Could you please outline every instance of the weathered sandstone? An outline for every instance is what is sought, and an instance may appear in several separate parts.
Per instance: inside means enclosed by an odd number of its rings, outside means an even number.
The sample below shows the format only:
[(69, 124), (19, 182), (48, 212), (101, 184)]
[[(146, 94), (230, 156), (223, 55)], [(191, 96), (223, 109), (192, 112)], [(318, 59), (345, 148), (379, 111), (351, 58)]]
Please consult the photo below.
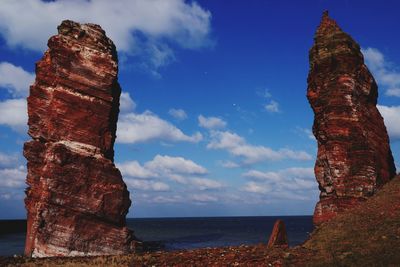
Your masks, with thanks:
[(342, 31), (335, 21), (325, 12), (315, 35), (315, 42), (309, 53), (310, 67), (308, 82), (307, 96), (315, 115), (313, 128), (313, 132), (318, 142), (318, 152), (315, 167), (315, 173), (320, 189), (320, 200), (316, 206), (314, 214), (314, 223), (317, 225), (329, 220), (338, 213), (353, 207), (373, 194), (384, 184), (394, 177), (396, 171), (389, 144), (389, 140), (383, 119), (376, 107), (378, 92), (377, 84), (366, 66), (359, 46), (349, 35)]
[(134, 248), (134, 235), (126, 226), (125, 217), (131, 204), (128, 191), (119, 171), (113, 163), (115, 134), (119, 108), (120, 87), (117, 80), (118, 65), (116, 48), (100, 26), (92, 24), (81, 24), (65, 20), (58, 28), (58, 34), (48, 40), (48, 49), (41, 60), (36, 64), (36, 79), (30, 90), (28, 99), (29, 135), (33, 138), (24, 144), (24, 154), (28, 161), (27, 187), (25, 202), (27, 213), (27, 231), (25, 255), (37, 257), (88, 255), (119, 254), (131, 252)]

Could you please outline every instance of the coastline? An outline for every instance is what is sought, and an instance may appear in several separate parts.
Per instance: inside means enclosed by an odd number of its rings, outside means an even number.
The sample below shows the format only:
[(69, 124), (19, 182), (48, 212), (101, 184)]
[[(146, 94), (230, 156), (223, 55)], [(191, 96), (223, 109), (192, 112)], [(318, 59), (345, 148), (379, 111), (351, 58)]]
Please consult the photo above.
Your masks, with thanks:
[(250, 246), (243, 245), (220, 248), (208, 248), (165, 252), (141, 252), (134, 254), (115, 256), (84, 257), (66, 258), (58, 257), (52, 258), (0, 257), (1, 266), (123, 266), (396, 266), (400, 261), (399, 249), (400, 245), (400, 175), (396, 177), (382, 188), (377, 194), (353, 209), (339, 215), (335, 218), (317, 228), (303, 244), (295, 247), (285, 249), (279, 248), (268, 249), (266, 244), (262, 244)]

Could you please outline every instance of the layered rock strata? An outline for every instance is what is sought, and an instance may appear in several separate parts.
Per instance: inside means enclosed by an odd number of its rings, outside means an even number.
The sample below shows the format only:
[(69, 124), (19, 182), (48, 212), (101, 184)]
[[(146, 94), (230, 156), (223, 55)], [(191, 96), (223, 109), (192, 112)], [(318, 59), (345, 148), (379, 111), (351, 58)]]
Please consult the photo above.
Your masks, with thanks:
[(27, 230), (25, 255), (37, 257), (116, 254), (129, 253), (134, 249), (134, 235), (126, 226), (125, 217), (131, 204), (128, 191), (119, 171), (113, 163), (115, 134), (119, 108), (120, 87), (117, 80), (118, 65), (116, 48), (100, 26), (92, 24), (80, 24), (70, 21), (63, 21), (58, 28), (58, 34), (48, 40), (48, 49), (41, 60), (36, 64), (36, 80), (30, 88), (30, 94), (28, 98), (29, 134), (33, 139), (24, 144), (24, 155), (28, 161), (27, 187), (25, 202), (27, 213)]
[(378, 94), (377, 84), (366, 66), (359, 46), (349, 35), (342, 31), (335, 21), (325, 12), (315, 35), (314, 44), (309, 53), (310, 67), (308, 82), (307, 96), (315, 115), (313, 128), (313, 132), (318, 142), (318, 152), (315, 167), (315, 173), (320, 189), (320, 200), (317, 204), (314, 213), (314, 223), (317, 225), (329, 220), (341, 211), (348, 209), (372, 195), (384, 184), (394, 177), (396, 171), (384, 122), (376, 106)]

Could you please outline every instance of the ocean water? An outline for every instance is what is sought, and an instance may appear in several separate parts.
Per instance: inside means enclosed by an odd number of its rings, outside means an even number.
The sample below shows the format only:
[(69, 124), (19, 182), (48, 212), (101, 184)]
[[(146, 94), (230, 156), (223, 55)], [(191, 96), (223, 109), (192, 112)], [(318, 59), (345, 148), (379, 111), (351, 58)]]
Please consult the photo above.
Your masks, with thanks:
[[(163, 244), (165, 250), (169, 251), (174, 250), (212, 247), (233, 246), (266, 243), (272, 230), (274, 222), (278, 219), (282, 219), (285, 222), (290, 246), (294, 246), (300, 244), (306, 240), (313, 229), (312, 216), (267, 216), (263, 217), (205, 217), (183, 218), (143, 218), (127, 219), (127, 223), (128, 227), (134, 229), (135, 235), (140, 239), (144, 241), (159, 243)], [(19, 255), (23, 253), (26, 229), (24, 220), (16, 221), (0, 221), (0, 256)]]

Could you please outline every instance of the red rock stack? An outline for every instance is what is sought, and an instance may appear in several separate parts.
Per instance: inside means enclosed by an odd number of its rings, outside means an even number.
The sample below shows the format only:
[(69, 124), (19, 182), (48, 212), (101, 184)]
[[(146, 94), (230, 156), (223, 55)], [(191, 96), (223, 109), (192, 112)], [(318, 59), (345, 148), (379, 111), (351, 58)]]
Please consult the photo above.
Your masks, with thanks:
[(118, 65), (116, 48), (100, 26), (92, 24), (80, 24), (70, 21), (63, 21), (58, 28), (58, 34), (48, 40), (48, 49), (36, 66), (36, 79), (30, 90), (28, 99), (29, 135), (33, 138), (24, 144), (24, 154), (28, 161), (27, 189), (25, 203), (28, 215), (25, 255), (36, 257), (120, 254), (132, 252), (134, 246), (134, 235), (126, 226), (125, 217), (131, 204), (128, 191), (119, 171), (113, 163), (115, 134), (119, 108), (120, 87), (117, 80)]
[(384, 184), (394, 177), (396, 171), (389, 143), (389, 139), (383, 119), (376, 107), (378, 94), (377, 85), (373, 77), (364, 63), (360, 47), (350, 36), (342, 31), (334, 20), (328, 17), (328, 13), (324, 12), (321, 23), (314, 38), (315, 42), (310, 51), (310, 67), (308, 82), (307, 96), (315, 115), (313, 132), (318, 142), (318, 152), (315, 167), (315, 173), (320, 189), (320, 200), (316, 206), (314, 214), (314, 223), (318, 225), (331, 219), (338, 213), (348, 209), (372, 195)]
[(283, 248), (288, 248), (288, 241), (286, 229), (284, 222), (281, 220), (277, 220), (274, 225), (272, 232), (267, 245), (268, 248), (272, 248), (276, 247)]

